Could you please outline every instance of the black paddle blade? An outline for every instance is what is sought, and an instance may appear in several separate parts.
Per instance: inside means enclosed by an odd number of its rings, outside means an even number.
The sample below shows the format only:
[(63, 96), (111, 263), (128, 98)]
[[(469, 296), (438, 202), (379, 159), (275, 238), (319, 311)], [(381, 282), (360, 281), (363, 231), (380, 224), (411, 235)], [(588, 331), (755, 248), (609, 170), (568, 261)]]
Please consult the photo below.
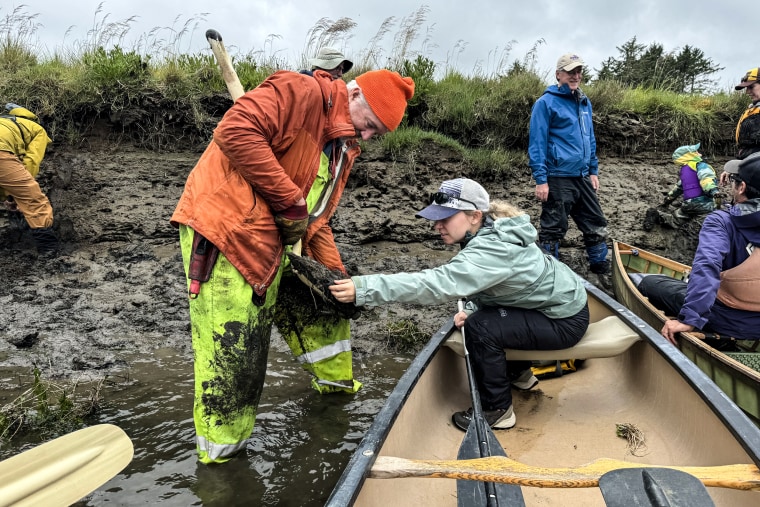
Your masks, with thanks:
[[(457, 479), (457, 507), (472, 506), (485, 506), (489, 505), (505, 507), (524, 507), (525, 503), (520, 486), (498, 483), (487, 483), (478, 481)], [(457, 459), (472, 459), (481, 457), (481, 447), (478, 437), (477, 422), (473, 417), (458, 452)], [(485, 424), (486, 444), (489, 452), (488, 456), (506, 456), (506, 452), (493, 433), (490, 427)]]
[(606, 473), (600, 478), (599, 485), (607, 507), (634, 507), (643, 506), (666, 507), (716, 507), (705, 487), (699, 479), (687, 473), (677, 470), (665, 468), (628, 468), (614, 470)]

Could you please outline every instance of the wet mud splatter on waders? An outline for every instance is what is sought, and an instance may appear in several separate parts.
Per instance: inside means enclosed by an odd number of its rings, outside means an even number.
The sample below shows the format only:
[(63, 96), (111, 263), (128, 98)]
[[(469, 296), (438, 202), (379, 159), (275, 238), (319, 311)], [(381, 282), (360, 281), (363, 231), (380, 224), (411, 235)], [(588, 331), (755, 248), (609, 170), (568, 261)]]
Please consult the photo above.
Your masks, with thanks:
[(283, 276), (280, 286), (277, 303), (275, 309), (274, 321), (282, 335), (292, 335), (298, 338), (302, 350), (310, 350), (302, 340), (302, 330), (306, 327), (319, 322), (327, 324), (335, 324), (346, 316), (336, 311), (334, 307), (314, 292), (302, 282), (294, 276)]
[(214, 341), (217, 348), (213, 368), (225, 373), (203, 383), (203, 403), (208, 415), (214, 415), (218, 418), (215, 424), (220, 425), (224, 424), (223, 420), (253, 406), (258, 406), (263, 388), (271, 335), (271, 312), (263, 311), (259, 316), (259, 324), (249, 325), (239, 322), (230, 322), (225, 325), (225, 332), (221, 334), (215, 333)]

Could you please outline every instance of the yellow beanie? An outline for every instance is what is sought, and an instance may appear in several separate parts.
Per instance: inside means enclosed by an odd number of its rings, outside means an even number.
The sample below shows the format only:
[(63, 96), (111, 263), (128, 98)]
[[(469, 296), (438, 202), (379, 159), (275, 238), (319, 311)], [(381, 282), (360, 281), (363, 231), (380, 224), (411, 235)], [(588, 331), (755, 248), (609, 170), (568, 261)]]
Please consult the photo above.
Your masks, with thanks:
[(402, 121), (407, 105), (407, 101), (413, 97), (415, 85), (411, 77), (403, 77), (397, 72), (382, 69), (367, 72), (357, 77), (356, 81), (372, 111), (389, 131), (395, 130)]

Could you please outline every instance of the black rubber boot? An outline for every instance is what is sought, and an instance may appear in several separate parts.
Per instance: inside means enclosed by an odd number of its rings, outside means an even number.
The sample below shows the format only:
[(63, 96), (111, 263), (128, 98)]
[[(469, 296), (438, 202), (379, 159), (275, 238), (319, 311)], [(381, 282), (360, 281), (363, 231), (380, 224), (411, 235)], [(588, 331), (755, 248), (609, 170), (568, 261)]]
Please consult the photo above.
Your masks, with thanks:
[(32, 229), (32, 235), (36, 243), (38, 254), (42, 257), (49, 258), (57, 256), (59, 252), (59, 242), (51, 226), (47, 228)]
[(17, 211), (8, 211), (8, 222), (10, 227), (15, 230), (22, 232), (24, 232), (30, 229), (28, 224), (24, 216), (21, 212), (16, 210)]
[(654, 226), (660, 222), (660, 216), (658, 211), (654, 208), (649, 208), (646, 213), (645, 218), (643, 224), (643, 229), (646, 231), (651, 231), (654, 227)]
[(605, 261), (590, 264), (590, 272), (597, 274), (607, 274), (609, 270), (609, 261), (605, 260)]

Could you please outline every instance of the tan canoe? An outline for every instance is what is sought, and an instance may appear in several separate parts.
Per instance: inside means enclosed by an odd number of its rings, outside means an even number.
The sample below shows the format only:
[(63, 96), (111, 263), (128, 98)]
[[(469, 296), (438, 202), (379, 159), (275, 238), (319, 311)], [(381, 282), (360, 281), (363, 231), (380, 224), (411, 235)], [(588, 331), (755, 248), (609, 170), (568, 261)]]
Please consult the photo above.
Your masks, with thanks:
[[(697, 333), (680, 333), (679, 348), (688, 357), (718, 385), (721, 389), (756, 421), (760, 421), (760, 372), (747, 365), (760, 365), (760, 353), (756, 352), (723, 353), (705, 344)], [(657, 330), (661, 329), (666, 317), (663, 312), (655, 308), (638, 290), (626, 273), (657, 273), (681, 279), (691, 271), (690, 266), (676, 262), (639, 248), (620, 242), (613, 242), (613, 287), (615, 298)]]
[[(535, 359), (587, 358), (576, 372), (543, 380), (530, 392), (513, 391), (517, 423), (513, 429), (493, 431), (513, 463), (504, 465), (501, 475), (516, 476), (527, 506), (604, 506), (600, 489), (594, 486), (594, 475), (609, 464), (598, 460), (605, 458), (624, 462), (630, 466), (650, 465), (671, 466), (691, 466), (744, 465), (754, 479), (743, 484), (757, 486), (760, 460), (760, 429), (696, 366), (640, 318), (587, 282), (592, 324), (577, 350), (536, 353)], [(457, 506), (457, 479), (422, 477), (382, 478), (421, 467), (418, 460), (432, 460), (437, 468), (440, 460), (455, 460), (465, 434), (452, 425), (451, 413), (471, 406), (464, 360), (457, 350), (457, 332), (449, 319), (409, 367), (356, 450), (326, 505), (332, 506)], [(711, 486), (707, 488), (717, 506), (760, 506), (760, 492)], [(618, 423), (641, 432), (645, 445), (636, 449), (617, 434)], [(578, 472), (591, 478), (571, 488), (559, 478)], [(576, 468), (596, 461), (594, 465), (580, 469)], [(489, 462), (485, 467), (503, 467)], [(508, 356), (516, 358), (516, 352), (508, 351)], [(412, 462), (391, 460), (398, 457)], [(527, 350), (522, 357), (533, 356)]]

